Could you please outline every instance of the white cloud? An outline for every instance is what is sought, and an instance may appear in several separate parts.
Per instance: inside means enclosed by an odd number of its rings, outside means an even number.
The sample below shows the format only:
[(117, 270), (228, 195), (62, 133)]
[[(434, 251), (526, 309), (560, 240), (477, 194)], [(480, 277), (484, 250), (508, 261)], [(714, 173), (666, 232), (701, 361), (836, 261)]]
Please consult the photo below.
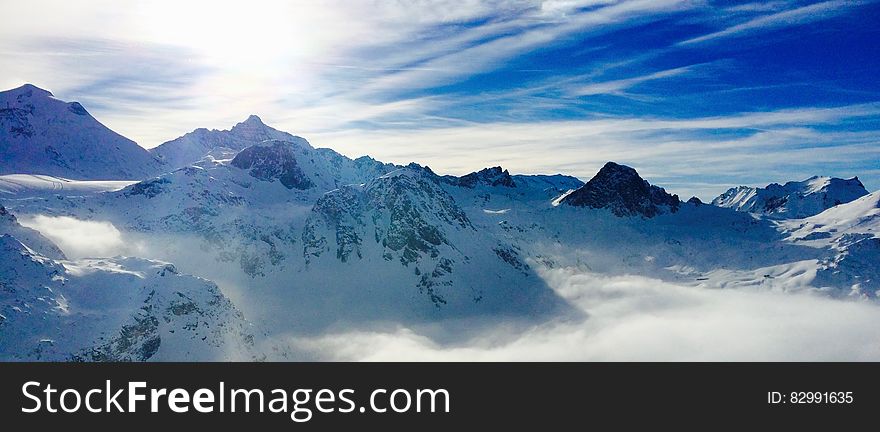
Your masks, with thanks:
[[(330, 2), (256, 0), (245, 5), (227, 0), (180, 2), (169, 0), (141, 2), (134, 6), (105, 1), (77, 2), (76, 6), (58, 0), (38, 0), (0, 5), (0, 87), (9, 88), (28, 82), (51, 89), (58, 98), (81, 101), (104, 123), (148, 149), (198, 127), (225, 128), (255, 113), (266, 119), (292, 119), (284, 126), (296, 132), (326, 129), (370, 116), (404, 115), (421, 108), (397, 95), (399, 91), (429, 88), (491, 70), (525, 51), (558, 42), (565, 34), (624, 25), (630, 18), (644, 17), (681, 8), (687, 3), (679, 0), (610, 2), (606, 1), (465, 1), (427, 0), (415, 2)], [(364, 110), (364, 106), (385, 104), (382, 110)]]
[(570, 95), (575, 96), (590, 96), (606, 94), (617, 95), (623, 94), (626, 89), (642, 83), (677, 76), (685, 73), (689, 71), (690, 67), (683, 67), (679, 68), (669, 69), (631, 78), (592, 83), (575, 88), (570, 91)]
[(18, 218), (20, 224), (38, 231), (58, 245), (68, 258), (110, 257), (121, 255), (135, 255), (139, 249), (138, 245), (124, 240), (121, 232), (112, 223), (101, 221), (87, 221), (65, 216), (56, 217), (41, 215), (23, 216)]
[(545, 272), (544, 277), (558, 293), (587, 314), (587, 319), (574, 322), (562, 320), (539, 325), (525, 331), (513, 331), (500, 326), (474, 336), (467, 341), (442, 344), (403, 326), (394, 331), (353, 331), (293, 340), (294, 346), (320, 358), (337, 360), (414, 361), (877, 361), (880, 357), (880, 334), (864, 330), (880, 326), (880, 308), (875, 304), (829, 299), (810, 295), (686, 287), (637, 276), (606, 277), (563, 268)]
[(726, 11), (731, 12), (753, 13), (758, 12), (777, 11), (785, 8), (789, 4), (784, 1), (763, 1), (765, 2), (746, 3), (725, 8)]
[[(404, 88), (423, 88), (454, 82), (464, 77), (491, 70), (503, 61), (534, 48), (548, 44), (574, 32), (593, 31), (612, 28), (630, 19), (652, 15), (658, 15), (680, 9), (686, 2), (674, 0), (656, 0), (622, 2), (565, 16), (564, 21), (531, 27), (512, 35), (507, 35), (482, 43), (452, 51), (423, 63), (420, 69), (409, 70), (379, 78), (365, 86), (363, 90), (372, 93)], [(527, 16), (517, 22), (532, 23), (532, 17)]]
[[(632, 165), (651, 181), (662, 186), (680, 185), (678, 178), (688, 178), (690, 185), (682, 185), (671, 190), (684, 196), (696, 195), (709, 200), (735, 183), (767, 182), (767, 176), (773, 176), (774, 181), (784, 181), (819, 174), (846, 176), (858, 175), (880, 156), (876, 131), (848, 132), (820, 130), (814, 126), (829, 126), (849, 121), (880, 116), (880, 105), (868, 104), (829, 108), (783, 110), (677, 120), (641, 118), (527, 122), (519, 123), (499, 122), (416, 129), (353, 129), (344, 131), (306, 134), (314, 145), (333, 148), (350, 156), (370, 155), (381, 160), (404, 164), (414, 161), (428, 165), (437, 172), (462, 175), (488, 166), (501, 165), (515, 173), (564, 173), (588, 179), (608, 160)], [(727, 184), (698, 185), (700, 175), (717, 179), (722, 176), (731, 180)]]
[(834, 0), (809, 5), (755, 18), (739, 24), (731, 26), (719, 31), (683, 41), (682, 45), (701, 43), (712, 40), (740, 35), (747, 33), (777, 28), (804, 24), (825, 19), (843, 13), (849, 8), (862, 4), (860, 1), (842, 1)]
[[(727, 28), (691, 41), (706, 40), (822, 19), (852, 8), (855, 2), (828, 1), (781, 11), (766, 11), (794, 3), (750, 4), (729, 12), (708, 11), (701, 2), (666, 0), (607, 1), (603, 0), (497, 1), (422, 0), (417, 2), (256, 0), (244, 6), (238, 2), (200, 0), (183, 5), (173, 0), (141, 2), (135, 7), (101, 0), (72, 3), (58, 0), (35, 0), (27, 2), (6, 2), (0, 8), (0, 87), (12, 87), (27, 81), (49, 88), (61, 99), (81, 101), (105, 125), (149, 148), (200, 127), (225, 129), (255, 113), (270, 125), (307, 137), (317, 146), (334, 148), (351, 156), (370, 155), (393, 162), (421, 161), (445, 173), (464, 173), (500, 162), (516, 172), (564, 172), (587, 178), (608, 159), (639, 164), (650, 173), (661, 173), (660, 166), (681, 172), (700, 156), (713, 163), (693, 167), (693, 171), (734, 173), (767, 168), (773, 163), (798, 164), (806, 155), (793, 152), (789, 159), (776, 143), (805, 145), (828, 144), (829, 133), (791, 137), (789, 123), (802, 127), (827, 124), (843, 117), (856, 118), (860, 109), (877, 115), (877, 105), (852, 106), (839, 109), (786, 110), (690, 120), (636, 119), (595, 119), (602, 115), (587, 99), (574, 95), (625, 94), (632, 86), (689, 73), (690, 67), (660, 70), (644, 67), (648, 61), (680, 47), (658, 47), (621, 58), (599, 59), (582, 69), (557, 71), (490, 93), (424, 95), (426, 90), (495, 70), (523, 53), (576, 41), (588, 52), (595, 36), (687, 12), (700, 21), (708, 16)], [(838, 152), (817, 149), (816, 158), (828, 156), (835, 160), (864, 148), (876, 155), (865, 137)], [(711, 136), (713, 131), (744, 127), (755, 137)], [(586, 120), (534, 121), (535, 116), (557, 112)], [(751, 143), (771, 143), (773, 152), (748, 152)], [(704, 194), (717, 191), (693, 187), (679, 192)], [(494, 115), (475, 124), (470, 113)], [(631, 66), (632, 75), (620, 75), (619, 66)], [(802, 171), (783, 169), (787, 173), (800, 175)]]

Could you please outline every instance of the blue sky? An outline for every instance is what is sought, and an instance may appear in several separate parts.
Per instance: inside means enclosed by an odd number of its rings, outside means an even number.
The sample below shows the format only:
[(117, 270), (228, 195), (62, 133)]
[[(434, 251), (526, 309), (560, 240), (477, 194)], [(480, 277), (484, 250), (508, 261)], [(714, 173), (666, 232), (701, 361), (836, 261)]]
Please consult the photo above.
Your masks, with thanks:
[(7, 89), (28, 81), (53, 91), (58, 98), (81, 101), (100, 121), (149, 148), (199, 127), (226, 129), (254, 112), (270, 125), (304, 136), (316, 146), (333, 148), (351, 156), (367, 154), (391, 162), (417, 161), (445, 173), (461, 174), (497, 164), (521, 173), (568, 173), (587, 180), (607, 159), (635, 166), (647, 179), (683, 196), (710, 198), (732, 185), (800, 180), (811, 175), (859, 176), (870, 190), (880, 189), (880, 4), (873, 1), (775, 1), (763, 2), (554, 0), (550, 1), (247, 1), (78, 2), (40, 0), (0, 5), (0, 85)]

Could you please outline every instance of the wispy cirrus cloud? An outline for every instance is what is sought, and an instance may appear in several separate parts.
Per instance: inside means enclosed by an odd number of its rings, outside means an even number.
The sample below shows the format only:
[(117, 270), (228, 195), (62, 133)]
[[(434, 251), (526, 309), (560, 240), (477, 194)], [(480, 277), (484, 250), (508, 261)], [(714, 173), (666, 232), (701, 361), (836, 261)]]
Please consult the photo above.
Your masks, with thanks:
[(766, 12), (778, 11), (783, 9), (790, 4), (785, 1), (767, 1), (763, 2), (754, 2), (730, 6), (724, 9), (726, 12), (741, 12), (745, 13)]
[[(423, 68), (405, 71), (381, 78), (365, 86), (365, 91), (380, 92), (416, 86), (420, 87), (441, 85), (497, 67), (502, 62), (532, 49), (555, 42), (575, 32), (607, 31), (619, 25), (633, 25), (632, 20), (640, 18), (659, 19), (662, 14), (677, 10), (686, 3), (678, 0), (659, 0), (657, 1), (639, 1), (619, 2), (606, 6), (566, 15), (562, 18), (548, 22), (538, 20), (538, 25), (531, 25), (536, 18), (527, 15), (514, 21), (520, 27), (521, 31), (457, 49), (446, 54), (428, 60), (421, 64)], [(476, 32), (482, 33), (484, 29), (477, 26)]]
[[(805, 24), (823, 20), (846, 12), (851, 8), (858, 6), (864, 3), (859, 1), (832, 0), (781, 11), (772, 14), (760, 16), (715, 32), (682, 41), (681, 45), (694, 44), (766, 30)], [(752, 4), (746, 5), (748, 10), (760, 10), (759, 6)], [(778, 4), (769, 4), (764, 7), (771, 6), (775, 8)]]
[(636, 85), (647, 82), (677, 76), (686, 73), (690, 70), (688, 67), (679, 67), (681, 68), (668, 69), (636, 77), (593, 83), (577, 87), (571, 90), (569, 94), (573, 96), (589, 96), (605, 94), (621, 95), (626, 90)]
[[(852, 149), (869, 144), (871, 132), (878, 129), (876, 115), (854, 116), (880, 100), (880, 88), (865, 73), (876, 68), (869, 40), (874, 2), (812, 1), (743, 2), (735, 5), (673, 0), (423, 0), (414, 2), (254, 0), (246, 7), (228, 0), (156, 1), (126, 5), (100, 0), (72, 3), (59, 0), (37, 0), (0, 4), (0, 85), (9, 88), (28, 81), (47, 88), (64, 100), (80, 100), (102, 123), (150, 148), (198, 127), (227, 128), (253, 112), (275, 127), (308, 137), (315, 145), (332, 147), (354, 156), (369, 154), (396, 162), (423, 161), (442, 171), (461, 173), (499, 162), (519, 172), (568, 172), (585, 178), (605, 159), (636, 163), (651, 174), (674, 173), (656, 178), (681, 190), (707, 195), (725, 182), (763, 182), (773, 175), (854, 171), (869, 164)], [(739, 37), (789, 27), (807, 51), (801, 52), (772, 38)], [(689, 175), (682, 168), (695, 163), (694, 154), (713, 162), (716, 175), (701, 167)], [(765, 153), (746, 153), (750, 142), (773, 143)], [(849, 24), (830, 27), (828, 36), (810, 30), (838, 19)], [(745, 161), (767, 168), (762, 179), (748, 173)], [(816, 50), (834, 54), (835, 62), (825, 62)], [(710, 43), (736, 37), (737, 43), (722, 46)], [(825, 151), (839, 137), (840, 152)], [(803, 149), (815, 147), (812, 166)], [(772, 169), (769, 160), (785, 168)]]
[[(313, 134), (313, 141), (352, 155), (369, 154), (374, 157), (403, 164), (414, 161), (426, 164), (436, 171), (461, 175), (494, 164), (500, 164), (513, 172), (532, 173), (567, 173), (587, 180), (607, 161), (612, 160), (634, 166), (651, 181), (684, 196), (696, 195), (708, 200), (735, 184), (765, 185), (770, 182), (805, 178), (817, 174), (850, 177), (869, 170), (880, 157), (880, 131), (876, 128), (859, 131), (849, 131), (847, 125), (853, 122), (877, 122), (880, 118), (880, 104), (861, 104), (834, 108), (785, 110), (744, 113), (729, 116), (680, 119), (646, 118), (606, 118), (518, 123), (478, 123), (442, 127), (387, 129), (360, 129)], [(878, 188), (876, 182), (867, 181), (868, 188)]]

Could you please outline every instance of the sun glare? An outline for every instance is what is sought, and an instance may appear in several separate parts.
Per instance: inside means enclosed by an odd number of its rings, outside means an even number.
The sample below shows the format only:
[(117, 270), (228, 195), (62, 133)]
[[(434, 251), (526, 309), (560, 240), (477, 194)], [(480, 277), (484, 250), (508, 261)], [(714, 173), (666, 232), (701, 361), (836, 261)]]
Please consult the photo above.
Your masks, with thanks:
[(139, 22), (145, 27), (141, 30), (146, 38), (152, 41), (191, 48), (208, 62), (241, 72), (262, 68), (281, 65), (304, 54), (304, 49), (309, 46), (305, 33), (298, 32), (297, 19), (285, 2), (269, 0), (244, 2), (225, 0), (215, 0), (173, 1), (163, 0), (142, 3), (138, 11), (142, 18)]

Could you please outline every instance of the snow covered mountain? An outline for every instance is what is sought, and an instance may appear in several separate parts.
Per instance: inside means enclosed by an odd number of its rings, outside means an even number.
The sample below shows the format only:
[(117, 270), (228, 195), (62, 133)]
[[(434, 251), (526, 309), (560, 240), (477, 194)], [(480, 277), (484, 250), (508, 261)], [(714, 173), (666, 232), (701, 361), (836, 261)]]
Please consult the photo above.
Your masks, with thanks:
[(303, 138), (278, 130), (266, 125), (255, 114), (228, 130), (215, 130), (199, 129), (161, 145), (151, 150), (156, 156), (167, 163), (170, 171), (194, 165), (209, 167), (221, 164), (234, 159), (241, 151), (254, 146), (272, 147), (272, 150), (255, 148), (249, 150), (235, 163), (240, 167), (250, 162), (245, 162), (255, 158), (261, 159), (255, 163), (264, 167), (252, 170), (259, 176), (260, 169), (275, 170), (282, 168), (268, 166), (273, 158), (282, 158), (289, 164), (292, 158), (298, 158), (297, 169), (310, 178), (319, 190), (328, 190), (344, 184), (363, 182), (396, 169), (396, 166), (379, 162), (367, 156), (352, 160), (330, 149), (315, 149)]
[(92, 117), (81, 104), (74, 102), (64, 102), (53, 97), (52, 93), (29, 84), (0, 93), (0, 174), (38, 174), (85, 180), (139, 180), (158, 174), (166, 169), (162, 162), (134, 142), (112, 131)]
[(740, 211), (763, 214), (770, 217), (782, 219), (789, 218), (802, 218), (812, 216), (837, 205), (850, 202), (869, 193), (857, 177), (846, 179), (814, 176), (803, 181), (796, 181), (788, 182), (783, 185), (773, 183), (764, 188), (741, 186), (730, 189), (712, 201), (713, 205), (730, 208)]
[(850, 202), (836, 206), (806, 219), (781, 222), (786, 230), (790, 241), (833, 251), (819, 263), (816, 282), (823, 286), (848, 285), (850, 289), (849, 295), (863, 296), (877, 298), (880, 292), (880, 236), (880, 190)]
[(439, 177), (427, 170), (412, 166), (403, 168), (375, 179), (364, 185), (351, 185), (325, 194), (316, 204), (306, 223), (302, 236), (305, 258), (308, 265), (322, 267), (329, 271), (339, 271), (347, 267), (359, 268), (366, 263), (375, 271), (388, 272), (385, 281), (395, 280), (397, 285), (414, 287), (418, 304), (432, 304), (439, 311), (453, 314), (469, 310), (537, 314), (559, 306), (553, 296), (532, 272), (518, 248), (474, 227), (466, 213), (443, 187)]
[(880, 235), (880, 192), (874, 192), (848, 203), (831, 208), (811, 217), (804, 219), (804, 227), (810, 230), (816, 236), (823, 236), (817, 233), (827, 233), (835, 237), (840, 237), (847, 234), (864, 233), (872, 233), (874, 238)]
[(180, 137), (162, 144), (150, 150), (155, 155), (172, 169), (182, 168), (194, 164), (207, 157), (215, 160), (229, 159), (241, 150), (267, 140), (276, 140), (290, 142), (300, 146), (311, 147), (304, 139), (275, 129), (265, 125), (257, 115), (251, 115), (246, 120), (235, 125), (229, 130), (210, 130), (203, 128), (197, 129)]
[[(661, 188), (648, 184), (630, 167), (609, 163), (585, 185), (574, 179), (556, 176), (556, 185), (548, 188), (538, 177), (525, 181), (515, 175), (516, 188), (485, 184), (474, 187), (448, 187), (449, 192), (462, 207), (478, 231), (490, 233), (519, 252), (520, 259), (530, 265), (550, 267), (573, 266), (609, 274), (637, 274), (689, 283), (705, 283), (707, 274), (717, 269), (751, 269), (798, 259), (813, 259), (821, 253), (817, 250), (786, 243), (772, 221), (757, 219), (748, 214), (695, 202), (681, 203), (676, 196), (667, 194)], [(580, 190), (574, 205), (566, 200)], [(763, 283), (759, 276), (754, 283)]]
[[(565, 307), (528, 266), (519, 248), (474, 228), (439, 176), (419, 166), (404, 167), (364, 182), (334, 188), (327, 178), (309, 175), (321, 159), (301, 155), (298, 151), (315, 152), (289, 143), (272, 141), (243, 150), (233, 160), (204, 167), (189, 167), (112, 192), (53, 201), (36, 199), (15, 203), (21, 212), (39, 212), (89, 219), (97, 215), (150, 244), (162, 259), (180, 263), (180, 267), (241, 285), (262, 287), (248, 292), (248, 304), (260, 305), (244, 312), (249, 316), (273, 315), (278, 326), (277, 308), (284, 310), (285, 327), (326, 321), (327, 315), (303, 319), (324, 309), (331, 298), (335, 309), (350, 319), (398, 319), (419, 321), (429, 317), (479, 316), (488, 312), (506, 315), (535, 316)], [(553, 195), (545, 191), (551, 180), (536, 181), (547, 200)], [(199, 248), (204, 256), (193, 257), (190, 249)], [(353, 168), (364, 162), (350, 161)]]
[[(1, 328), (30, 315), (15, 315), (38, 304), (47, 321), (17, 321), (16, 345), (0, 346), (0, 357), (41, 359), (176, 359), (174, 352), (186, 358), (210, 358), (222, 350), (238, 358), (262, 357), (250, 342), (254, 333), (243, 317), (285, 341), (290, 335), (314, 334), (342, 326), (356, 329), (402, 324), (427, 328), (463, 326), (464, 328), (503, 317), (506, 323), (537, 323), (578, 313), (547, 284), (545, 270), (576, 269), (608, 276), (637, 275), (699, 288), (744, 288), (780, 292), (809, 291), (831, 296), (877, 299), (880, 259), (877, 192), (868, 195), (858, 180), (812, 178), (761, 189), (733, 189), (708, 206), (695, 198), (686, 202), (643, 179), (634, 168), (610, 162), (587, 182), (565, 175), (513, 175), (502, 167), (490, 167), (463, 176), (440, 175), (415, 162), (403, 167), (364, 156), (353, 160), (330, 149), (313, 148), (306, 140), (264, 125), (255, 115), (226, 131), (198, 129), (153, 151), (174, 170), (137, 182), (74, 182), (45, 176), (0, 176), (0, 212), (5, 267), (0, 268), (0, 284), (15, 288), (3, 297)], [(72, 260), (40, 233), (17, 224), (38, 215), (111, 224), (140, 257)], [(65, 325), (80, 326), (73, 341), (60, 342), (53, 329)], [(183, 295), (196, 306), (178, 307)]]
[(107, 360), (111, 361), (257, 359), (251, 327), (231, 302), (220, 293), (216, 285), (205, 280), (181, 274), (169, 263), (122, 257), (71, 261), (50, 241), (33, 230), (20, 226), (12, 215), (0, 206), (0, 335), (0, 360)]

